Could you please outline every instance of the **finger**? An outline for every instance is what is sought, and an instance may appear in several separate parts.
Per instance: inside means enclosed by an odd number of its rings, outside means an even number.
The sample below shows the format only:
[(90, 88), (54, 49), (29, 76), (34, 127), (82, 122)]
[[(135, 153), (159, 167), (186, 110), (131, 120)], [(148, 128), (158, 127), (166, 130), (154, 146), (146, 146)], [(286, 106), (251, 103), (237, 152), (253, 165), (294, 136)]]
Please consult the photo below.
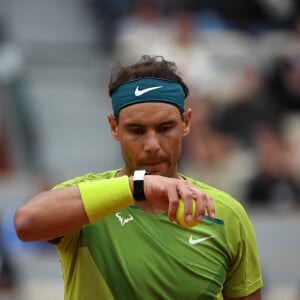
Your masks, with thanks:
[(176, 213), (178, 208), (178, 194), (176, 188), (172, 188), (168, 190), (168, 201), (169, 199), (168, 214), (169, 219), (172, 223), (174, 221), (176, 217)]
[(214, 219), (215, 217), (215, 210), (212, 197), (208, 196), (206, 207), (207, 207), (208, 215), (210, 218)]
[(184, 203), (184, 218), (186, 223), (188, 223), (192, 222), (193, 218), (193, 202), (195, 198), (195, 194), (193, 186), (187, 185), (183, 188), (179, 190), (179, 194)]
[(197, 200), (197, 204), (196, 217), (197, 221), (200, 222), (202, 221), (206, 210), (207, 199), (207, 195), (201, 192), (201, 193), (198, 194), (196, 200)]
[(193, 206), (194, 196), (192, 194), (185, 196), (185, 199), (183, 199), (184, 203), (184, 214), (185, 222), (188, 223), (192, 222), (193, 218)]

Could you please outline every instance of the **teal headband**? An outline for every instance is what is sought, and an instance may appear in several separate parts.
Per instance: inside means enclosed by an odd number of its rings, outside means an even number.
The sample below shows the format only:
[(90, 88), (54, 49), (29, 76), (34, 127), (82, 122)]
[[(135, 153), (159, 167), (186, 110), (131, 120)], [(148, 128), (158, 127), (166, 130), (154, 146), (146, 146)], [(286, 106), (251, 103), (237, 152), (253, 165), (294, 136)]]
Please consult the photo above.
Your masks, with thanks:
[(112, 104), (114, 116), (117, 116), (120, 110), (128, 106), (135, 104), (149, 102), (161, 102), (170, 104), (174, 105), (182, 112), (184, 112), (184, 104), (185, 94), (183, 88), (181, 84), (177, 82), (169, 80), (157, 78), (141, 78), (121, 84), (112, 94)]

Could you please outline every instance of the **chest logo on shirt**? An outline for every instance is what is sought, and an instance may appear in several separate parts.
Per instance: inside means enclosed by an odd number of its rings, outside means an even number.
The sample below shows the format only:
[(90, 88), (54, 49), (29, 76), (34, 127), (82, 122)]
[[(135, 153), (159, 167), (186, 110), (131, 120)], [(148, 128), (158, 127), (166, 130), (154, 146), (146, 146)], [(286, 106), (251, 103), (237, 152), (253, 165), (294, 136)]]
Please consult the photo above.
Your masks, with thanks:
[(133, 216), (127, 213), (123, 212), (119, 212), (114, 215), (118, 218), (118, 221), (119, 219), (121, 225), (123, 226), (129, 222), (133, 220), (134, 220)]
[(189, 239), (189, 244), (194, 245), (205, 241), (206, 240), (213, 238), (214, 238), (214, 236), (210, 236), (197, 239), (193, 239), (192, 234)]

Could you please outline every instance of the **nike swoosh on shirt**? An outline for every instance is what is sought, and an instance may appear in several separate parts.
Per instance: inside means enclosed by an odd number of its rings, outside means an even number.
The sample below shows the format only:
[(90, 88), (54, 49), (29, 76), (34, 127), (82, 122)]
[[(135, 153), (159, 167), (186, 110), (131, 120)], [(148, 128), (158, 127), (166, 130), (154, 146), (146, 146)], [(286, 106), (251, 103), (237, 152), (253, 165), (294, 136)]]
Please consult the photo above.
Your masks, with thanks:
[(202, 242), (209, 239), (214, 238), (214, 236), (211, 236), (198, 239), (193, 239), (192, 234), (189, 239), (189, 243), (192, 245), (194, 245)]
[(155, 90), (163, 87), (161, 86), (157, 86), (144, 89), (140, 90), (139, 91), (139, 86), (137, 86), (135, 92), (135, 96), (140, 96), (144, 94), (153, 90)]

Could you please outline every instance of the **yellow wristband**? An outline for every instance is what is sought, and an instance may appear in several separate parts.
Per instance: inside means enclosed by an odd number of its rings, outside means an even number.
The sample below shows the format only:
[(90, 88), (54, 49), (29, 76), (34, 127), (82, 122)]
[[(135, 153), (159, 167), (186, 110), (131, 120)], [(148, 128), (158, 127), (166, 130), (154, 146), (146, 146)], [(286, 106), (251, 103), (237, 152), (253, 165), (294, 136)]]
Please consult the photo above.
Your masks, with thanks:
[(134, 203), (134, 201), (130, 187), (129, 182), (128, 176), (119, 177), (108, 179), (98, 180), (96, 181), (82, 182), (78, 184), (84, 208), (90, 222), (94, 222), (111, 214)]

